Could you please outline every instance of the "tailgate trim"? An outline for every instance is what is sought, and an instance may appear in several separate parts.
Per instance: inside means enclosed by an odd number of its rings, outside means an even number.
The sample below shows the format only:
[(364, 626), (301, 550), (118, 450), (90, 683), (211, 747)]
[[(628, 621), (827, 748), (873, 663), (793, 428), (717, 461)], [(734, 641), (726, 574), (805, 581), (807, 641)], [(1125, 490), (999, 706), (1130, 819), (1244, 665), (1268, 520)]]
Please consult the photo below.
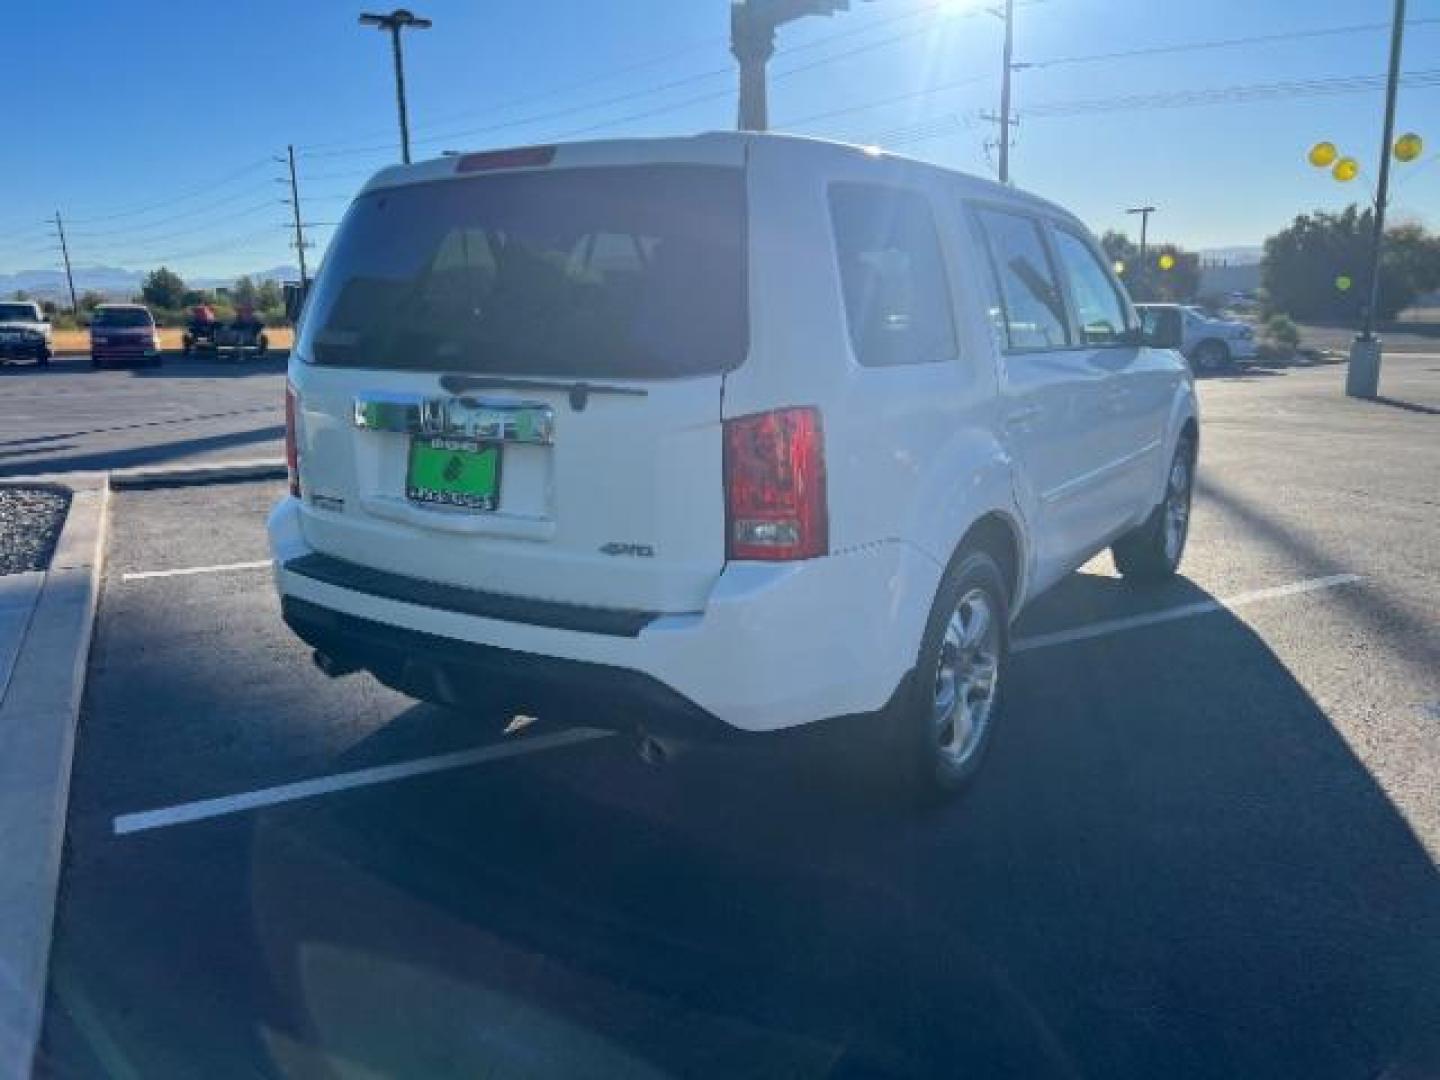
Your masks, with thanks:
[(619, 637), (638, 637), (641, 631), (660, 617), (660, 613), (592, 607), (481, 591), (391, 573), (319, 553), (310, 553), (284, 562), (283, 570), (330, 585), (404, 603), (508, 622)]

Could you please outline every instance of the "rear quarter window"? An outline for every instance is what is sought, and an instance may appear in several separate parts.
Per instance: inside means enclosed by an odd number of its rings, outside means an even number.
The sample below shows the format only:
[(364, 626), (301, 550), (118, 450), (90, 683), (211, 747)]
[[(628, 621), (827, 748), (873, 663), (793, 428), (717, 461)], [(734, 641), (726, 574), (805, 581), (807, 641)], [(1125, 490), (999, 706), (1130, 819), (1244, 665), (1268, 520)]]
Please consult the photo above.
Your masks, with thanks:
[(918, 192), (883, 185), (846, 182), (830, 185), (829, 204), (841, 290), (852, 348), (859, 364), (871, 367), (923, 364), (951, 360), (957, 353), (950, 289), (930, 200)]

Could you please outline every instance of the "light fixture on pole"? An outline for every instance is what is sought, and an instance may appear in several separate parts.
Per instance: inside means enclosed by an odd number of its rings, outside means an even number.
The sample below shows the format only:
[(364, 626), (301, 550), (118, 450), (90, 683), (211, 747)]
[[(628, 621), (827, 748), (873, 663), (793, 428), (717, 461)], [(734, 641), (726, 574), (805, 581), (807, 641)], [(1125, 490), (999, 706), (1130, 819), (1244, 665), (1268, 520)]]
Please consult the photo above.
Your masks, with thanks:
[(406, 29), (418, 30), (430, 28), (433, 24), (431, 20), (417, 16), (405, 9), (397, 9), (388, 14), (362, 14), (359, 18), (360, 24), (376, 27), (391, 33), (403, 164), (411, 163), (410, 146), (401, 39), (401, 32)]

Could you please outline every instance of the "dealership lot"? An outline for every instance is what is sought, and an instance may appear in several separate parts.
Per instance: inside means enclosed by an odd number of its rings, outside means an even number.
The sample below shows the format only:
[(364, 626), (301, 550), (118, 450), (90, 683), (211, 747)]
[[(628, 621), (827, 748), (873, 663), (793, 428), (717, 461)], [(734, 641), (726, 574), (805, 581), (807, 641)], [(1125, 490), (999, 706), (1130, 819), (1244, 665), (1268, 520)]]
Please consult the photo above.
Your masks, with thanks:
[[(264, 562), (263, 517), (281, 485), (245, 484), (118, 493), (76, 763), (41, 1071), (59, 1075), (868, 1075), (890, 1073), (1043, 1076), (1428, 1076), (1440, 1071), (1440, 639), (1433, 613), (1440, 608), (1440, 355), (1387, 360), (1384, 403), (1346, 401), (1341, 367), (1265, 372), (1205, 381), (1201, 482), (1184, 578), (1148, 592), (1122, 586), (1103, 557), (1035, 607), (1020, 625), (1003, 728), (979, 785), (958, 806), (920, 815), (889, 802), (856, 756), (823, 738), (691, 753), (662, 770), (643, 765), (620, 737), (589, 737), (583, 717), (548, 717), (503, 734), (508, 717), (449, 713), (394, 695), (363, 675), (328, 681), (280, 623)], [(225, 430), (165, 436), (172, 443), (264, 431), (276, 422), (279, 376), (272, 371), (222, 394)], [(124, 453), (104, 441), (51, 456)], [(271, 412), (247, 397), (265, 380)]]
[(283, 442), (283, 355), (239, 362), (187, 360), (169, 353), (162, 368), (92, 370), (88, 357), (59, 357), (45, 370), (28, 365), (0, 366), (0, 477), (66, 473), (128, 467), (160, 466), (279, 456)]

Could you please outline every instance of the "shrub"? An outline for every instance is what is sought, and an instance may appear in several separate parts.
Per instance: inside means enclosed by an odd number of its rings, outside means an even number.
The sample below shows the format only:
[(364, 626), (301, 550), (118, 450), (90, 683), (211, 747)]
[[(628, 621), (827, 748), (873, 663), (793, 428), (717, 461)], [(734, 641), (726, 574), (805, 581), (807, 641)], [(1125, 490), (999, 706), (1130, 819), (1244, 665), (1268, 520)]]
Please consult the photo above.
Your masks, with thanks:
[(1299, 331), (1293, 320), (1286, 315), (1277, 313), (1270, 316), (1264, 324), (1263, 331), (1265, 338), (1278, 349), (1287, 353), (1293, 352), (1298, 346), (1300, 341)]

